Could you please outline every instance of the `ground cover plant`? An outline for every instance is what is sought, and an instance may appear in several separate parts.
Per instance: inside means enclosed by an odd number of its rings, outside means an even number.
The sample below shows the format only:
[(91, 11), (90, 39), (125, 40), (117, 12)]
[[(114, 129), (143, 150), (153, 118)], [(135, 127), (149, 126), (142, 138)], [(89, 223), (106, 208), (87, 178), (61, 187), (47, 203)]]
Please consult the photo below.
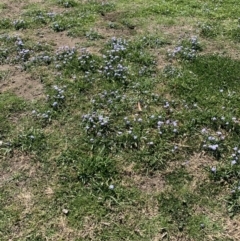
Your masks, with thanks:
[(165, 240), (238, 240), (240, 236), (239, 220), (240, 214), (240, 109), (240, 58), (239, 31), (240, 5), (237, 0), (217, 1), (147, 1), (138, 0), (130, 2), (124, 0), (100, 1), (30, 0), (4, 1), (0, 5), (0, 185), (0, 240)]

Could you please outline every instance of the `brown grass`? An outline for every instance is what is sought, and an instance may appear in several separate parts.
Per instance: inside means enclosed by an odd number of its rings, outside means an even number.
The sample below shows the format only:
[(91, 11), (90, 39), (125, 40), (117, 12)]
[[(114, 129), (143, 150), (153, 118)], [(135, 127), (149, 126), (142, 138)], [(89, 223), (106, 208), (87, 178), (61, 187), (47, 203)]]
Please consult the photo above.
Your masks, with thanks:
[(43, 86), (39, 79), (35, 79), (29, 74), (25, 72), (21, 71), (20, 67), (16, 66), (7, 65), (3, 65), (1, 66), (0, 67), (0, 71), (8, 72), (7, 73), (6, 78), (4, 78), (4, 80), (0, 82), (0, 89), (1, 93), (6, 92), (6, 91), (15, 93), (16, 95), (25, 99), (28, 100), (40, 99), (44, 96), (43, 91)]
[[(14, 151), (11, 157), (10, 156), (4, 157), (2, 159), (2, 163), (0, 171), (1, 174), (0, 179), (0, 186), (3, 186), (12, 181), (17, 174), (22, 173), (26, 173), (29, 177), (33, 177), (35, 174), (37, 166), (32, 164), (31, 159), (32, 161), (32, 157), (18, 151)], [(4, 166), (7, 165), (7, 168)]]

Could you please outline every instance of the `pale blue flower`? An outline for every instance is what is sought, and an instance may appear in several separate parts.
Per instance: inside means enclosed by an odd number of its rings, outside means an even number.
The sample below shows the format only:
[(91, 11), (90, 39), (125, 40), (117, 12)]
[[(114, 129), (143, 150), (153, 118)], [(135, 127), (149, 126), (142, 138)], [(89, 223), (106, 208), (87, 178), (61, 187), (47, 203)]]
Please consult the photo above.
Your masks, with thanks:
[(217, 151), (218, 145), (219, 144), (214, 144), (216, 145), (211, 145), (207, 146), (210, 147), (208, 148), (215, 151), (216, 149)]
[(114, 189), (114, 185), (112, 183), (110, 186), (109, 184), (109, 189), (112, 190)]

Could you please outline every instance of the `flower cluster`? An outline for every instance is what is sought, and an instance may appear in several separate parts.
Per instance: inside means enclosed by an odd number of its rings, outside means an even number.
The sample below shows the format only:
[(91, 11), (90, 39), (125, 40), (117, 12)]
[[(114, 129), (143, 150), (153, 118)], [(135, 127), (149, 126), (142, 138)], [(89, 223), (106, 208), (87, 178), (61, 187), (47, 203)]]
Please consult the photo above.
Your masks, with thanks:
[(85, 37), (86, 35), (86, 38), (93, 41), (94, 40), (100, 39), (101, 37), (100, 33), (99, 35), (98, 32), (95, 31), (91, 29), (90, 31), (86, 32)]
[(202, 134), (204, 138), (203, 145), (204, 150), (212, 152), (215, 155), (213, 156), (219, 157), (220, 153), (221, 145), (225, 139), (225, 136), (222, 131), (218, 131), (214, 132), (213, 131), (206, 128), (204, 128), (201, 130), (201, 134)]
[[(82, 121), (85, 127), (84, 127), (87, 132), (88, 133), (92, 135), (92, 137), (100, 137), (100, 138), (108, 136), (110, 131), (111, 131), (110, 126), (110, 119), (109, 117), (104, 115), (105, 114), (101, 114), (94, 112), (92, 113), (83, 115), (82, 117)], [(93, 141), (93, 139), (90, 140)]]
[(127, 49), (128, 43), (125, 39), (113, 37), (109, 43), (110, 48), (111, 50), (109, 51), (113, 54), (111, 55), (116, 55), (120, 56), (125, 53)]
[(66, 30), (66, 26), (60, 22), (53, 22), (52, 25), (52, 29), (56, 32), (61, 32), (65, 30)]
[(128, 71), (128, 67), (123, 66), (122, 64), (118, 64), (114, 66), (112, 63), (111, 59), (107, 61), (105, 61), (106, 65), (103, 68), (103, 72), (107, 79), (112, 80), (118, 80), (124, 82), (126, 82)]
[(52, 61), (52, 57), (51, 57), (47, 54), (42, 54), (31, 58), (30, 61), (31, 63), (35, 63), (36, 65), (36, 63), (41, 65), (41, 64), (45, 65), (49, 65)]
[(36, 110), (33, 110), (32, 113), (33, 117), (38, 118), (36, 119), (40, 119), (44, 121), (48, 121), (48, 123), (51, 119), (51, 112), (52, 111), (48, 110), (44, 112), (40, 112)]
[(51, 99), (52, 99), (55, 101), (51, 104), (54, 109), (58, 109), (63, 103), (65, 99), (64, 92), (64, 88), (66, 88), (66, 86), (63, 86), (63, 88), (61, 88), (56, 85), (53, 86), (53, 87), (55, 91), (55, 95), (53, 95)]
[(180, 70), (178, 68), (171, 65), (167, 65), (164, 69), (163, 72), (164, 76), (168, 78), (178, 78), (182, 76), (182, 74)]
[(56, 53), (55, 58), (58, 61), (64, 61), (62, 62), (66, 61), (65, 62), (72, 59), (73, 55), (77, 54), (76, 53), (76, 48), (71, 48), (68, 46), (63, 46), (59, 48)]
[(68, 64), (76, 57), (77, 53), (77, 52), (76, 48), (72, 48), (68, 46), (61, 46), (57, 51), (54, 57), (53, 58), (55, 63), (55, 67), (58, 69), (60, 69)]
[(47, 16), (52, 19), (56, 17), (57, 14), (54, 12), (49, 12), (45, 14), (47, 15)]
[[(66, 87), (67, 86), (63, 86), (61, 89), (59, 86), (55, 85), (53, 87), (53, 93), (52, 93), (49, 95), (47, 95), (47, 99), (51, 106), (51, 109), (49, 109), (42, 111), (37, 110), (33, 110), (31, 114), (35, 119), (40, 120), (41, 123), (45, 125), (51, 122), (52, 118), (56, 112), (57, 111), (58, 111), (63, 104), (65, 100), (64, 90)], [(54, 110), (56, 111), (53, 111)]]
[(29, 60), (31, 53), (31, 51), (30, 50), (26, 48), (25, 50), (24, 45), (24, 44), (21, 38), (19, 37), (17, 37), (17, 41), (15, 43), (17, 47), (17, 52), (16, 61), (20, 61), (25, 62)]
[(48, 15), (47, 15), (42, 12), (37, 12), (36, 16), (33, 17), (33, 21), (36, 23), (43, 24), (44, 25), (48, 23), (47, 19)]
[(97, 94), (92, 100), (93, 105), (98, 109), (113, 109), (118, 108), (119, 105), (123, 106), (125, 101), (126, 101), (126, 95), (121, 93), (120, 92), (119, 90), (113, 91), (109, 91), (105, 90), (100, 93)]
[(202, 48), (201, 47), (200, 43), (197, 38), (197, 37), (194, 36), (187, 40), (183, 40), (175, 47), (173, 51), (169, 50), (168, 53), (168, 57), (171, 58), (178, 58), (184, 60), (194, 60), (196, 57), (199, 50), (200, 52)]
[(149, 35), (151, 36), (145, 36), (140, 39), (141, 48), (142, 47), (158, 48), (161, 47), (164, 43), (165, 42), (158, 37), (160, 36), (153, 36)]
[(81, 50), (81, 54), (78, 58), (79, 65), (79, 69), (86, 72), (87, 71), (89, 71), (94, 72), (97, 68), (97, 64), (92, 54), (91, 54), (84, 48), (82, 49)]
[(240, 159), (240, 150), (237, 146), (233, 148), (233, 153), (231, 155), (231, 164), (232, 166), (238, 164)]
[(123, 65), (123, 57), (125, 56), (127, 48), (127, 41), (122, 39), (112, 38), (109, 44), (110, 48), (111, 49), (106, 52), (106, 55), (103, 55), (104, 61), (104, 65), (102, 68), (102, 72), (107, 79), (112, 80), (116, 80), (125, 83), (127, 78), (128, 72), (128, 67), (124, 66)]
[(24, 29), (28, 26), (25, 25), (27, 25), (25, 21), (20, 19), (21, 20), (15, 20), (13, 21), (13, 25), (16, 30)]

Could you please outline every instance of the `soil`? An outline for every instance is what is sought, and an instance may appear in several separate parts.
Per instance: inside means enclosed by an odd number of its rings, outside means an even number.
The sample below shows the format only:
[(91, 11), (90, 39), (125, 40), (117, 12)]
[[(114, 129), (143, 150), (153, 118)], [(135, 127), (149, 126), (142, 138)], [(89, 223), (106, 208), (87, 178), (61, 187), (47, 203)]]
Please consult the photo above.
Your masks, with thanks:
[(6, 91), (15, 93), (18, 96), (23, 98), (27, 100), (33, 100), (38, 99), (43, 97), (43, 86), (40, 80), (35, 79), (29, 74), (25, 72), (21, 71), (21, 67), (19, 66), (4, 65), (0, 65), (0, 72), (2, 72), (6, 73), (6, 78), (2, 79), (0, 82), (0, 93), (6, 92)]

